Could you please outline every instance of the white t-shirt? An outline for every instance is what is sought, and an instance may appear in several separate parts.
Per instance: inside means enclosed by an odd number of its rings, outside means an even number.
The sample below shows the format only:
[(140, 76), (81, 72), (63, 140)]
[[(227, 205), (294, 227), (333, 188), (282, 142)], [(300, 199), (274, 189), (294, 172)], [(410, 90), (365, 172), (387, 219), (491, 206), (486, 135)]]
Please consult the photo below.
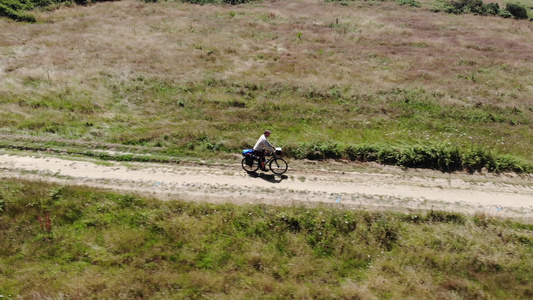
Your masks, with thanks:
[(253, 148), (253, 150), (258, 151), (262, 151), (263, 149), (267, 149), (268, 151), (273, 152), (275, 151), (274, 147), (271, 145), (267, 139), (264, 134), (258, 139), (258, 140)]

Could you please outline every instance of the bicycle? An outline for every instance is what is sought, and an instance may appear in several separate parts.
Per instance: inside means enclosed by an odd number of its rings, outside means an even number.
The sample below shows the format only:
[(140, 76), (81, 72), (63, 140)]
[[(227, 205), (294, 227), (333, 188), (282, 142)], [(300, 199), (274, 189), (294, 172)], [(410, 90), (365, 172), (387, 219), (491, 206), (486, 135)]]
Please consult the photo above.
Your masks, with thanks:
[[(287, 171), (288, 165), (286, 161), (280, 157), (283, 153), (282, 148), (276, 148), (274, 154), (273, 152), (272, 157), (265, 161), (265, 166), (269, 165), (268, 166), (273, 173), (277, 175), (281, 175)], [(261, 160), (259, 156), (253, 154), (253, 149), (246, 149), (242, 151), (244, 157), (242, 161), (242, 166), (245, 171), (249, 173), (254, 173), (259, 169), (261, 164)]]

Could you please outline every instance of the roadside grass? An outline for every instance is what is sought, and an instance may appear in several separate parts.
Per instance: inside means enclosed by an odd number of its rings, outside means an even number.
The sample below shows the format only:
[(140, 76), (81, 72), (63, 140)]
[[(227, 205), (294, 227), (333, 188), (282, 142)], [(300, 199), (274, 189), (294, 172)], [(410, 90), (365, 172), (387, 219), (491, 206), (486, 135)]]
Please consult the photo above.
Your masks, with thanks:
[(533, 292), (529, 284), (533, 279), (529, 267), (533, 262), (533, 225), (479, 214), (471, 216), (441, 211), (414, 211), (408, 214), (327, 207), (274, 207), (262, 205), (237, 205), (161, 201), (130, 194), (122, 194), (84, 187), (62, 186), (40, 182), (3, 179), (0, 184), (0, 246), (0, 291), (5, 299), (26, 298), (148, 298), (153, 299), (217, 297), (222, 299), (321, 298), (389, 298), (460, 299), (469, 298), (490, 299), (529, 298)]
[[(533, 173), (533, 165), (527, 161), (508, 155), (500, 155), (484, 149), (478, 146), (463, 150), (449, 144), (435, 143), (429, 143), (414, 145), (393, 146), (381, 143), (367, 144), (355, 144), (347, 145), (342, 143), (328, 142), (313, 142), (315, 143), (290, 144), (284, 149), (285, 156), (293, 159), (324, 160), (332, 159), (356, 162), (377, 162), (381, 164), (398, 166), (406, 169), (411, 168), (420, 168), (437, 170), (445, 172), (465, 171), (469, 173), (483, 172), (487, 171), (496, 173), (511, 172), (520, 174), (527, 173)], [(193, 146), (184, 151), (177, 148), (132, 146), (117, 144), (86, 143), (81, 141), (63, 140), (31, 139), (24, 136), (16, 136), (4, 135), (0, 144), (0, 148), (11, 149), (16, 154), (19, 150), (46, 153), (52, 153), (77, 157), (88, 157), (100, 159), (107, 163), (111, 161), (134, 162), (150, 162), (174, 164), (202, 160), (206, 163), (240, 162), (241, 156), (237, 153), (228, 152), (225, 156), (216, 152), (202, 144), (198, 147)]]
[(195, 5), (176, 2), (152, 3), (121, 1), (82, 7), (65, 7), (49, 12), (37, 12), (40, 23), (31, 25), (1, 20), (0, 50), (0, 122), (1, 132), (43, 138), (151, 148), (151, 152), (167, 151), (168, 155), (218, 156), (251, 147), (263, 129), (273, 130), (272, 141), (294, 153), (306, 152), (305, 145), (338, 145), (345, 148), (370, 145), (394, 151), (400, 148), (438, 148), (433, 145), (449, 145), (463, 154), (478, 151), (524, 163), (521, 168), (528, 171), (532, 160), (533, 120), (532, 91), (531, 28), (521, 21), (498, 18), (439, 14), (386, 2), (319, 3), (310, 1), (256, 3), (237, 6)]

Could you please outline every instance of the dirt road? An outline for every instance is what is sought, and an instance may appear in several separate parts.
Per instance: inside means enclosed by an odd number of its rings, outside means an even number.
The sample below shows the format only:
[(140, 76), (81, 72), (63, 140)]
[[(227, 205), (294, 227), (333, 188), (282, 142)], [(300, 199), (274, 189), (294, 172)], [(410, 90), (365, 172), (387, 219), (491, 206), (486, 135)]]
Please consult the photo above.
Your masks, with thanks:
[(323, 204), (362, 209), (373, 209), (390, 208), (407, 212), (419, 209), (433, 209), (471, 213), (482, 213), (492, 216), (507, 216), (533, 220), (533, 176), (493, 175), (444, 174), (439, 172), (415, 170), (405, 171), (394, 168), (368, 168), (361, 172), (349, 171), (335, 171), (323, 169), (327, 164), (306, 165), (301, 162), (291, 162), (289, 170), (284, 177), (274, 176), (270, 173), (250, 175), (243, 171), (237, 156), (234, 163), (211, 165), (196, 163), (184, 163), (176, 165), (160, 164), (104, 162), (69, 158), (12, 155), (0, 152), (0, 178), (12, 177), (57, 182), (63, 184), (85, 185), (144, 194), (163, 199), (179, 199), (197, 201), (245, 203), (263, 203), (277, 205)]

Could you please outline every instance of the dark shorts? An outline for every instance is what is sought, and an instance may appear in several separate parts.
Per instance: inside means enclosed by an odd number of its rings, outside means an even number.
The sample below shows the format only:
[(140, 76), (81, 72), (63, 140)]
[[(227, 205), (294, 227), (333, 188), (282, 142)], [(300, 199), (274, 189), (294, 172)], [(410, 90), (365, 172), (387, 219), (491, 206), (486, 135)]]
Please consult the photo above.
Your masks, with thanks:
[(266, 153), (264, 150), (258, 151), (254, 150), (253, 154), (258, 157), (260, 161), (264, 162), (266, 161), (265, 157)]
[(263, 157), (265, 156), (265, 152), (264, 150), (260, 150), (258, 151), (254, 150), (253, 153), (254, 155), (259, 157)]

